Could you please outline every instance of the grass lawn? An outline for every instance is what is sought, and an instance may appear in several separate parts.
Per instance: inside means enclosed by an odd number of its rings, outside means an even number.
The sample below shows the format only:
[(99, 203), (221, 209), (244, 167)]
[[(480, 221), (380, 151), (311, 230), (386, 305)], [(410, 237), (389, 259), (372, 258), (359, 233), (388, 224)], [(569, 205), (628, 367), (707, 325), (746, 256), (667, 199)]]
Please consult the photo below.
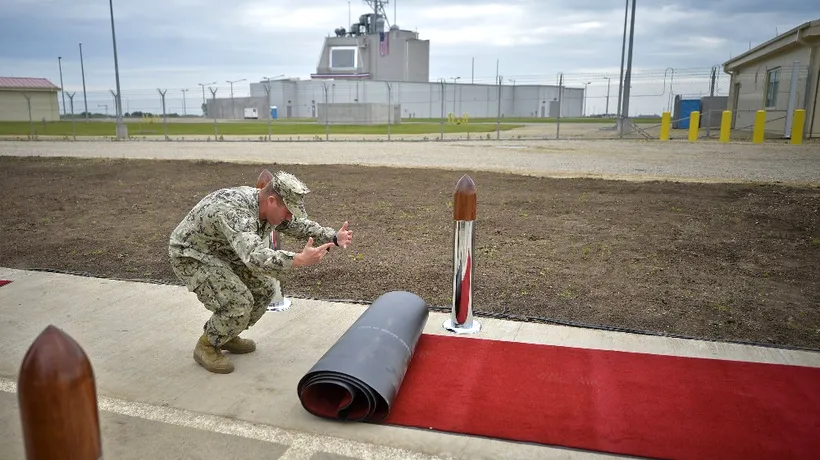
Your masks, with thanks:
[[(560, 121), (556, 118), (515, 117), (506, 117), (501, 120), (504, 123), (555, 123)], [(616, 122), (615, 118), (572, 118), (568, 117), (559, 119), (563, 123), (580, 123), (603, 124), (612, 124)], [(403, 123), (437, 123), (439, 118), (403, 118)], [(468, 124), (479, 123), (497, 123), (496, 117), (480, 118), (476, 118), (468, 117)], [(660, 118), (633, 118), (634, 123), (660, 123)]]
[[(246, 135), (263, 136), (268, 134), (268, 124), (264, 122), (229, 122), (217, 124), (218, 135)], [(326, 131), (325, 125), (313, 124), (286, 124), (274, 122), (270, 124), (272, 135), (324, 135)], [(167, 122), (167, 133), (172, 136), (187, 135), (214, 135), (214, 123), (179, 123)], [(75, 121), (76, 136), (115, 136), (115, 122), (99, 121), (91, 122)], [(71, 121), (46, 122), (33, 122), (34, 132), (40, 136), (72, 136), (72, 125)], [(442, 129), (437, 121), (428, 123), (410, 123), (391, 126), (391, 133), (396, 135), (409, 134), (437, 134)], [(329, 134), (387, 134), (387, 124), (382, 125), (330, 125)], [(495, 132), (496, 123), (487, 124), (473, 123), (459, 125), (444, 123), (444, 133), (476, 133)], [(163, 123), (136, 122), (126, 122), (129, 135), (162, 135), (164, 131)], [(27, 122), (0, 122), (0, 135), (28, 136), (33, 127)], [(521, 124), (501, 124), (503, 131), (521, 127)]]

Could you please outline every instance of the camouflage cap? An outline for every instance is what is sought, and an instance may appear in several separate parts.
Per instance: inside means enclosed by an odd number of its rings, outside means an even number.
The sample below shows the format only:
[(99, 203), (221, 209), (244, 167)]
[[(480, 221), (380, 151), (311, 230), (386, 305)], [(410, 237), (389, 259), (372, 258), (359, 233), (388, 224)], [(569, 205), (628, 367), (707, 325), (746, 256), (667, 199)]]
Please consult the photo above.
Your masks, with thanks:
[(272, 189), (281, 196), (286, 206), (294, 217), (303, 218), (307, 218), (307, 215), (304, 204), (304, 197), (310, 191), (306, 184), (293, 175), (283, 171), (279, 171), (273, 175), (272, 181)]

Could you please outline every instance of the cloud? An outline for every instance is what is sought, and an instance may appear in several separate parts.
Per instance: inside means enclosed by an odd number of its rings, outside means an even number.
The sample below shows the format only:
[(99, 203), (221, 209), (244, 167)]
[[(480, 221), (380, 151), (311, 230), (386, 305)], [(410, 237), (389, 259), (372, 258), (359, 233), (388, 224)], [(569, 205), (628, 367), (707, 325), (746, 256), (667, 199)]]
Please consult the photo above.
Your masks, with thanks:
[[(114, 1), (114, 9), (121, 86), (133, 104), (157, 104), (156, 88), (170, 88), (169, 95), (190, 87), (189, 98), (202, 92), (197, 83), (217, 82), (220, 94), (229, 92), (228, 80), (259, 81), (262, 77), (279, 75), (306, 78), (315, 70), (324, 39), (337, 27), (348, 27), (370, 8), (361, 0), (336, 0), (301, 0), (292, 2), (261, 0), (238, 0), (231, 2), (212, 0), (144, 0), (140, 2)], [(392, 24), (395, 10), (398, 24), (431, 41), (430, 79), (462, 76), (462, 81), (493, 82), (497, 72), (519, 83), (555, 83), (560, 71), (571, 84), (588, 83), (598, 96), (614, 78), (616, 86), (620, 65), (625, 2), (621, 0), (461, 0), (445, 4), (435, 0), (414, 0), (388, 4), (387, 21)], [(659, 83), (647, 93), (661, 91), (666, 69), (675, 69), (676, 81), (689, 71), (708, 76), (711, 68), (752, 47), (808, 20), (820, 18), (820, 5), (803, 0), (759, 1), (674, 0), (661, 3), (639, 2), (636, 17), (633, 63), (636, 72), (657, 76)], [(110, 102), (109, 89), (115, 88), (110, 18), (107, 2), (84, 0), (5, 0), (0, 25), (0, 75), (46, 77), (57, 83), (60, 79), (56, 56), (60, 56), (66, 89), (82, 91), (78, 43), (83, 43), (86, 85), (103, 104)], [(234, 85), (235, 95), (248, 94), (247, 84)]]

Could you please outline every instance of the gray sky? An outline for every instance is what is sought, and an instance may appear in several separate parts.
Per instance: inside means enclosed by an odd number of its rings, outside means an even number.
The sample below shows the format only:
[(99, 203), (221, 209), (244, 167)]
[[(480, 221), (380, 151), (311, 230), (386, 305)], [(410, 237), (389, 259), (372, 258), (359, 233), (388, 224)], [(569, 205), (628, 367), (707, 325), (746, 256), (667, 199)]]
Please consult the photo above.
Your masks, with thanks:
[[(227, 80), (257, 80), (278, 75), (307, 78), (315, 69), (324, 38), (338, 27), (349, 28), (348, 3), (353, 21), (369, 9), (363, 0), (238, 0), (231, 2), (208, 0), (148, 0), (113, 1), (122, 89), (156, 94), (158, 87), (178, 92), (181, 87), (198, 93), (197, 83), (217, 82), (227, 91)], [(604, 74), (618, 78), (625, 5), (624, 0), (457, 0), (446, 2), (427, 0), (392, 0), (386, 7), (390, 24), (393, 20), (395, 3), (399, 26), (419, 32), (422, 39), (431, 39), (430, 79), (458, 76), (469, 82), (475, 57), (475, 82), (492, 82), (496, 72), (496, 60), (500, 60), (500, 73), (520, 83), (555, 83), (559, 71), (578, 81)], [(637, 6), (633, 68), (663, 74), (665, 69), (698, 69), (703, 73), (753, 46), (806, 21), (820, 18), (820, 3), (805, 0), (757, 1), (640, 1)], [(63, 81), (68, 91), (82, 91), (78, 43), (82, 41), (87, 88), (104, 94), (114, 87), (113, 59), (108, 2), (97, 0), (4, 0), (0, 24), (0, 76), (45, 76), (59, 85), (58, 56), (62, 56)], [(236, 94), (248, 93), (246, 81), (233, 86)]]

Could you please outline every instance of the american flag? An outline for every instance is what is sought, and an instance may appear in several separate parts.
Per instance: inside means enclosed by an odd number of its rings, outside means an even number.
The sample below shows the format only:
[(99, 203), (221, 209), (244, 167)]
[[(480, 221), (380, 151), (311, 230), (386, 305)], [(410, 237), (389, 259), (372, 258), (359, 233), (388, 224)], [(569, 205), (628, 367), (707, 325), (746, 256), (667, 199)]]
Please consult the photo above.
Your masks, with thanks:
[(389, 33), (381, 32), (379, 33), (380, 37), (379, 50), (381, 56), (385, 56), (389, 54)]

